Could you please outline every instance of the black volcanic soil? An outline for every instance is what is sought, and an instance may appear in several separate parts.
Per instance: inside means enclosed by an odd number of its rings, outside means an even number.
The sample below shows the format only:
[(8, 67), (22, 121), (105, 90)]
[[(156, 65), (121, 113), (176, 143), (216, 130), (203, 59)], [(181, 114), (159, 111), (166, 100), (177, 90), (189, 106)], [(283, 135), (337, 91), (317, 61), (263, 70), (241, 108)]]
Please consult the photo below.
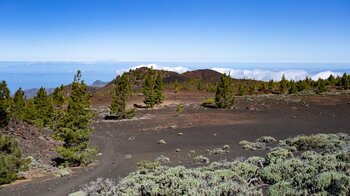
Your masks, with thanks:
[[(265, 96), (241, 97), (236, 100), (236, 107), (232, 110), (221, 110), (201, 108), (197, 102), (213, 94), (201, 93), (190, 96), (186, 94), (177, 94), (167, 93), (167, 100), (162, 107), (149, 110), (139, 110), (135, 120), (113, 121), (96, 120), (93, 125), (95, 130), (91, 138), (92, 144), (98, 146), (103, 154), (97, 163), (86, 168), (76, 169), (72, 176), (59, 178), (47, 177), (35, 179), (27, 182), (18, 182), (0, 190), (0, 195), (66, 195), (71, 192), (78, 190), (80, 185), (96, 179), (98, 177), (110, 177), (115, 178), (122, 177), (135, 170), (137, 161), (146, 159), (153, 160), (160, 155), (164, 155), (170, 158), (171, 162), (169, 165), (183, 165), (192, 167), (192, 157), (188, 155), (190, 150), (195, 150), (197, 155), (204, 155), (212, 161), (223, 159), (231, 160), (238, 157), (256, 155), (264, 155), (266, 151), (245, 151), (238, 143), (243, 139), (253, 141), (261, 136), (267, 135), (282, 139), (301, 134), (346, 132), (350, 134), (350, 99), (350, 95), (328, 96), (309, 96), (305, 97), (293, 96)], [(209, 155), (206, 150), (221, 147), (226, 144), (231, 145), (230, 153), (222, 155)], [(180, 116), (175, 113), (176, 103), (184, 103), (184, 112)], [(168, 144), (161, 145), (156, 142), (163, 138)], [(135, 102), (139, 103), (142, 98), (134, 98)], [(127, 154), (131, 155), (132, 159), (124, 159)], [(176, 153), (175, 149), (182, 149)], [(103, 105), (99, 103), (96, 107)], [(183, 135), (179, 136), (180, 131)]]

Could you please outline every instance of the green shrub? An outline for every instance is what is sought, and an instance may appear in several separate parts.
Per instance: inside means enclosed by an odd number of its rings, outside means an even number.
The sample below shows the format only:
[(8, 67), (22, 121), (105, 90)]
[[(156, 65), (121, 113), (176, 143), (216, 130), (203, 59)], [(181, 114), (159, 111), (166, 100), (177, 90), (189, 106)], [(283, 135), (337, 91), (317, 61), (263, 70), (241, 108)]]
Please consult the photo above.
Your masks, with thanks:
[(258, 150), (265, 149), (266, 146), (265, 143), (261, 142), (257, 141), (259, 142), (249, 142), (245, 140), (243, 140), (238, 144), (243, 145), (243, 149), (251, 150), (253, 151)]
[(265, 158), (267, 163), (267, 164), (276, 163), (280, 161), (285, 161), (286, 159), (294, 157), (293, 153), (289, 150), (284, 148), (278, 147), (275, 148), (271, 150), (273, 151), (271, 151), (267, 154)]
[(332, 171), (333, 172), (325, 172), (320, 174), (314, 178), (315, 188), (320, 192), (326, 191), (329, 195), (349, 195), (350, 191), (350, 177), (345, 175), (341, 173)]
[(16, 180), (17, 178), (17, 174), (18, 172), (27, 170), (27, 166), (28, 162), (27, 160), (21, 158), (21, 153), (20, 149), (16, 140), (10, 136), (0, 134), (0, 185), (3, 184), (10, 183)]

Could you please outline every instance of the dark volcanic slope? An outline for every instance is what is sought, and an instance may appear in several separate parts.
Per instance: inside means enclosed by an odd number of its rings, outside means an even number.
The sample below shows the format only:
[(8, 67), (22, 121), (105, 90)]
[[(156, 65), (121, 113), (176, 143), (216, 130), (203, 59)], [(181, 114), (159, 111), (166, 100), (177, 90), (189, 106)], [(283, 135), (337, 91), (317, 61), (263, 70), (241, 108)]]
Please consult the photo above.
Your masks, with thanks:
[[(0, 191), (0, 195), (65, 195), (79, 189), (79, 185), (86, 183), (99, 177), (109, 177), (116, 178), (125, 176), (131, 171), (135, 170), (137, 162), (144, 159), (153, 160), (160, 155), (165, 155), (171, 159), (170, 165), (184, 165), (192, 167), (191, 162), (193, 157), (188, 155), (190, 150), (195, 150), (197, 155), (207, 156), (212, 161), (226, 159), (230, 160), (240, 156), (264, 155), (266, 151), (245, 151), (238, 143), (244, 139), (252, 142), (260, 136), (269, 135), (279, 140), (300, 134), (350, 132), (350, 125), (349, 121), (350, 111), (350, 96), (330, 96), (328, 97), (293, 97), (294, 100), (301, 99), (300, 101), (264, 98), (254, 101), (242, 98), (237, 100), (236, 110), (224, 110), (206, 109), (193, 105), (186, 105), (182, 116), (177, 116), (174, 107), (166, 107), (162, 109), (150, 110), (138, 110), (138, 117), (145, 117), (139, 120), (112, 122), (99, 121), (94, 123), (95, 130), (91, 138), (94, 145), (98, 146), (103, 154), (99, 163), (92, 168), (78, 170), (73, 176), (33, 181), (9, 186)], [(231, 145), (231, 152), (224, 155), (209, 155), (205, 150), (220, 147), (226, 144)], [(168, 143), (164, 145), (156, 144), (159, 139), (163, 139)], [(131, 155), (132, 159), (124, 159), (127, 154)], [(178, 126), (170, 130), (169, 126), (174, 124)], [(174, 150), (178, 148), (182, 150), (177, 154)], [(247, 106), (254, 109), (248, 111)], [(180, 131), (183, 135), (179, 136)]]
[(213, 82), (218, 82), (222, 74), (216, 71), (208, 69), (201, 69), (203, 70), (199, 70), (189, 71), (182, 74), (181, 75), (189, 79), (198, 79)]

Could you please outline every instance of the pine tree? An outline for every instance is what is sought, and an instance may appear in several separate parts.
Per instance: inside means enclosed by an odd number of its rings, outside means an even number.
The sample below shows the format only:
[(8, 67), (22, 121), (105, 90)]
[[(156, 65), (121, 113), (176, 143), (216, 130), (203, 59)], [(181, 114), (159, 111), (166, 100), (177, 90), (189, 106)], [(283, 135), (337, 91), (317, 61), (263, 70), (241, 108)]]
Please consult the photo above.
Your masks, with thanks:
[(283, 73), (282, 79), (281, 79), (279, 88), (281, 93), (284, 94), (288, 91), (288, 81), (286, 79), (284, 74)]
[(130, 95), (131, 94), (128, 75), (124, 73), (118, 78), (115, 80), (117, 81), (110, 108), (111, 112), (111, 116), (112, 115), (116, 116), (117, 119), (121, 119), (130, 118), (134, 116), (134, 111), (133, 109), (129, 110), (126, 109), (126, 102)]
[(309, 86), (306, 80), (301, 80), (297, 82), (297, 87), (299, 92), (304, 91), (305, 91), (309, 90)]
[(325, 81), (323, 79), (319, 78), (317, 82), (317, 94), (320, 94), (326, 91)]
[(51, 129), (55, 130), (58, 128), (56, 127), (63, 126), (59, 124), (62, 123), (62, 120), (61, 120), (64, 116), (65, 115), (64, 106), (66, 99), (64, 88), (66, 88), (62, 85), (59, 87), (55, 88), (53, 93), (52, 94), (53, 112), (51, 120)]
[(327, 80), (330, 85), (334, 85), (336, 82), (336, 81), (335, 77), (331, 74), (328, 78)]
[(247, 94), (247, 90), (245, 86), (244, 85), (243, 86), (241, 82), (239, 85), (238, 92), (239, 96), (242, 96)]
[(55, 130), (55, 138), (63, 141), (64, 142), (63, 146), (56, 147), (57, 152), (71, 165), (75, 166), (83, 164), (87, 164), (91, 162), (92, 156), (96, 153), (96, 149), (89, 147), (89, 137), (91, 134), (92, 130), (90, 126), (92, 123), (92, 119), (94, 116), (94, 112), (90, 109), (91, 95), (87, 90), (87, 87), (83, 80), (81, 82), (81, 73), (82, 72), (78, 71), (71, 86), (71, 94), (68, 100), (68, 104), (67, 111), (63, 119), (60, 127)]
[(179, 89), (179, 84), (177, 79), (176, 78), (174, 85), (174, 93), (178, 93)]
[(234, 102), (234, 98), (232, 85), (232, 81), (230, 77), (224, 74), (225, 75), (221, 76), (219, 83), (216, 90), (215, 101), (217, 107), (220, 108), (230, 108), (233, 106)]
[(23, 121), (24, 121), (30, 124), (34, 125), (37, 118), (37, 111), (35, 107), (35, 105), (33, 99), (28, 99), (25, 103), (23, 115)]
[(249, 94), (251, 95), (255, 94), (256, 88), (256, 84), (254, 81), (249, 87)]
[(36, 120), (35, 118), (34, 123), (37, 127), (41, 128), (46, 126), (50, 124), (53, 113), (53, 107), (51, 99), (47, 94), (45, 88), (41, 87), (34, 98), (34, 102), (36, 113)]
[(13, 101), (11, 105), (11, 111), (14, 116), (22, 120), (23, 120), (24, 116), (25, 99), (26, 99), (24, 92), (20, 87), (15, 93), (13, 99)]
[(3, 80), (0, 84), (0, 128), (7, 126), (9, 122), (10, 116), (9, 111), (10, 93), (9, 88), (8, 90), (7, 83), (4, 81)]
[(294, 81), (290, 81), (289, 85), (290, 83), (289, 94), (294, 94), (298, 93), (298, 89), (296, 83)]
[(156, 94), (154, 88), (155, 90), (155, 81), (154, 76), (152, 68), (151, 70), (149, 70), (145, 78), (143, 93), (144, 95), (144, 103), (145, 103), (147, 107), (153, 108), (156, 103)]
[(65, 98), (64, 86), (62, 85), (59, 87), (55, 88), (53, 93), (52, 94), (52, 99), (54, 107), (62, 107), (63, 103), (64, 104), (66, 97)]
[(158, 104), (162, 103), (162, 102), (164, 99), (163, 91), (164, 89), (164, 83), (162, 78), (159, 73), (158, 75), (157, 73), (157, 77), (155, 83), (155, 97), (156, 95), (155, 99), (156, 99), (155, 103)]
[(269, 80), (268, 85), (268, 89), (270, 90), (274, 90), (275, 89), (275, 85), (273, 80)]
[(349, 78), (347, 74), (345, 73), (344, 73), (341, 79), (342, 86), (343, 86), (345, 90), (348, 89), (349, 89)]

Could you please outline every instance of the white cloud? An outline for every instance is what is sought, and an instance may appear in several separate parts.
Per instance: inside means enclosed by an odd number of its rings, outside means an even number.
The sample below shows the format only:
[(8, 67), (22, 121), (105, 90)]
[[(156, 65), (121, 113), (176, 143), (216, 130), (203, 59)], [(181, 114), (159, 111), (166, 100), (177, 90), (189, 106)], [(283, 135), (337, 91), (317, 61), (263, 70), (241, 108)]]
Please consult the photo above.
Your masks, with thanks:
[[(318, 78), (326, 79), (332, 74), (334, 77), (343, 75), (339, 72), (325, 71), (314, 73), (310, 73), (305, 70), (292, 70), (294, 69), (276, 71), (259, 69), (246, 70), (242, 69), (234, 69), (218, 67), (210, 68), (221, 73), (230, 74), (231, 77), (239, 79), (252, 79), (264, 81), (272, 80), (276, 81), (280, 81), (284, 74), (287, 80), (293, 80), (298, 81), (306, 78), (307, 76), (316, 81)], [(169, 66), (163, 66), (155, 64), (139, 64), (141, 65), (134, 66), (128, 69), (117, 70), (116, 74), (119, 75), (126, 71), (128, 71), (131, 69), (135, 69), (143, 67), (146, 67), (161, 70), (173, 71), (178, 73), (182, 73), (190, 70), (185, 67), (181, 66), (177, 66), (173, 67)]]
[(324, 79), (328, 78), (331, 74), (336, 77), (337, 76), (342, 76), (342, 73), (338, 72), (324, 71), (325, 72), (320, 72), (310, 77), (314, 80), (318, 80), (320, 78)]
[(294, 80), (296, 81), (304, 79), (308, 76), (312, 78), (314, 80), (318, 80), (316, 79), (321, 78), (323, 79), (328, 78), (331, 74), (335, 76), (341, 76), (341, 72), (336, 72), (326, 71), (313, 74), (308, 73), (306, 70), (290, 70), (274, 71), (257, 69), (251, 70), (230, 69), (228, 68), (213, 68), (211, 69), (219, 72), (222, 73), (230, 74), (231, 77), (239, 79), (253, 79), (267, 81), (273, 79), (274, 81), (278, 81), (282, 78), (283, 74), (284, 74), (287, 80)]

